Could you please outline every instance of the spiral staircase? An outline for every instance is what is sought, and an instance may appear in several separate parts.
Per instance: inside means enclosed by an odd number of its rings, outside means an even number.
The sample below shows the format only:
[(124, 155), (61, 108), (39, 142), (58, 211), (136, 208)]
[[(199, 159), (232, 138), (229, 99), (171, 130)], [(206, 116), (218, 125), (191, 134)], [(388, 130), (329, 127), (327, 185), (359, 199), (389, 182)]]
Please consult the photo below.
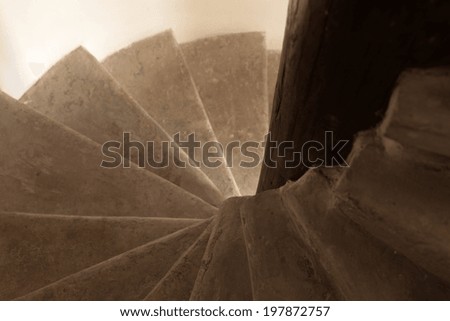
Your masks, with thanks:
[[(202, 155), (183, 152), (178, 157), (189, 164), (184, 168), (174, 165), (159, 169), (140, 162), (138, 146), (130, 152), (119, 150), (127, 166), (102, 168), (102, 143), (113, 140), (121, 141), (126, 131), (133, 141), (154, 141), (154, 155), (163, 155), (162, 141), (171, 141), (177, 133), (185, 138), (192, 132), (200, 142), (217, 141), (225, 145), (235, 141), (262, 141), (268, 130), (269, 111), (278, 72), (279, 53), (267, 50), (263, 33), (247, 33), (223, 35), (178, 45), (171, 31), (167, 31), (133, 44), (99, 62), (83, 48), (76, 49), (56, 64), (18, 101), (0, 94), (0, 284), (0, 300), (431, 300), (450, 300), (450, 147), (450, 72), (445, 68), (406, 71), (399, 80), (383, 122), (378, 127), (359, 134), (348, 159), (349, 167), (311, 169), (300, 179), (277, 189), (255, 194), (261, 168), (191, 166)], [(236, 152), (236, 163), (245, 159)]]

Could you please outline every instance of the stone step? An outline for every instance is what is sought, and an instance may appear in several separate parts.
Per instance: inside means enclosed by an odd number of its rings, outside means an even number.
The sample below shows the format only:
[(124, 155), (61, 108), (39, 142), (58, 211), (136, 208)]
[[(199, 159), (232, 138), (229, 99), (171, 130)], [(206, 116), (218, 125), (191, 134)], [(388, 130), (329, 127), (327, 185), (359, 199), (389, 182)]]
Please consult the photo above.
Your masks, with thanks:
[[(22, 102), (49, 117), (63, 124), (100, 144), (110, 141), (120, 142), (122, 146), (118, 149), (120, 155), (124, 156), (124, 134), (129, 132), (131, 141), (138, 141), (146, 147), (149, 141), (154, 143), (154, 153), (149, 156), (156, 161), (161, 161), (163, 154), (161, 142), (169, 143), (171, 139), (155, 120), (150, 117), (136, 102), (132, 100), (95, 58), (84, 49), (80, 47), (69, 54), (52, 67), (21, 99)], [(134, 147), (128, 159), (175, 184), (214, 205), (219, 205), (224, 198), (215, 186), (200, 169), (189, 166), (182, 168), (170, 161), (166, 167), (155, 168), (146, 162), (147, 148), (139, 152)], [(169, 148), (168, 160), (173, 160), (174, 152)], [(189, 158), (183, 153), (180, 158), (187, 163)], [(141, 158), (137, 157), (140, 152)]]
[[(191, 77), (183, 59), (180, 49), (171, 31), (167, 31), (135, 43), (106, 58), (103, 64), (106, 68), (123, 87), (150, 115), (154, 117), (171, 136), (180, 133), (180, 138), (185, 141), (189, 134), (195, 133), (197, 140), (203, 143), (217, 140)], [(203, 166), (201, 168), (216, 185), (225, 197), (240, 195), (229, 169), (223, 165), (217, 168), (211, 168)], [(198, 148), (193, 156), (202, 163), (202, 154)]]
[[(377, 239), (356, 223), (347, 217), (349, 208), (341, 205), (336, 207), (336, 203), (333, 188), (342, 171), (335, 169), (323, 169), (319, 170), (311, 170), (298, 181), (282, 188), (282, 194), (285, 204), (290, 210), (303, 238), (317, 258), (329, 279), (336, 289), (341, 299), (350, 300), (437, 300), (448, 299), (450, 294), (448, 285), (429, 273), (418, 267), (408, 259), (386, 244), (383, 239)], [(370, 183), (366, 182), (365, 189), (370, 189)], [(364, 169), (369, 172), (372, 168), (368, 166)]]
[(294, 301), (315, 300), (328, 300), (336, 298), (334, 290), (325, 276), (320, 265), (316, 261), (313, 254), (300, 236), (300, 231), (296, 228), (289, 211), (284, 205), (279, 189), (258, 194), (244, 201), (241, 206), (241, 212), (245, 241), (247, 249), (253, 292), (253, 299), (258, 300)]
[(269, 119), (269, 123), (270, 125), (270, 120), (272, 113), (273, 102), (275, 93), (276, 86), (278, 78), (279, 69), (280, 65), (281, 53), (279, 50), (268, 50), (267, 55), (268, 62), (267, 63), (267, 69), (268, 91), (268, 97), (269, 111), (268, 115)]
[(0, 186), (0, 210), (7, 211), (91, 216), (144, 216), (188, 218), (208, 218), (216, 213), (216, 208), (164, 179), (146, 170), (135, 167), (110, 169), (101, 168), (102, 159), (101, 146), (91, 140), (1, 93), (0, 98), (0, 145), (2, 152), (2, 161), (0, 165), (0, 175), (2, 184)]
[(200, 235), (211, 221), (205, 221), (151, 242), (119, 255), (89, 268), (67, 277), (18, 299), (21, 300), (124, 300), (131, 301), (143, 299), (167, 272), (170, 268)]
[(444, 158), (402, 145), (393, 140), (377, 136), (375, 131), (370, 131), (360, 135), (355, 142), (354, 147), (349, 159), (350, 168), (345, 171), (337, 187), (339, 206), (346, 209), (346, 215), (362, 226), (373, 235), (426, 270), (450, 282), (450, 233), (450, 220), (448, 215), (450, 206), (450, 171), (448, 165), (448, 158)]
[(381, 128), (381, 132), (384, 136), (395, 140), (403, 145), (440, 155), (450, 157), (450, 67), (440, 67), (442, 68), (424, 69), (415, 69), (409, 70), (403, 73), (392, 96), (387, 114)]
[(169, 271), (158, 283), (155, 287), (145, 299), (146, 300), (161, 301), (186, 301), (190, 299), (191, 294), (200, 266), (206, 247), (208, 243), (213, 225), (213, 223), (211, 223), (197, 240), (179, 259)]
[[(226, 146), (233, 141), (238, 141), (241, 145), (245, 142), (250, 141), (259, 143), (263, 141), (268, 129), (267, 70), (267, 57), (264, 33), (242, 33), (240, 34), (231, 34), (208, 38), (181, 45), (184, 56), (217, 137), (222, 145)], [(255, 194), (260, 172), (260, 166), (244, 167), (238, 165), (242, 161), (252, 161), (237, 150), (233, 153), (235, 160), (232, 171), (242, 195), (251, 195)], [(257, 149), (250, 145), (248, 151), (258, 155), (262, 159), (263, 151), (261, 147)]]
[(219, 215), (215, 218), (214, 227), (210, 237), (192, 293), (190, 300), (252, 300), (252, 294), (250, 276), (248, 268), (248, 263), (243, 234), (239, 208), (244, 198), (231, 198), (224, 202), (220, 210)]
[(9, 300), (26, 294), (43, 287), (69, 275), (77, 272), (115, 256), (179, 230), (200, 222), (199, 220), (189, 219), (145, 218), (121, 217), (94, 217), (46, 215), (38, 214), (0, 212), (0, 256), (2, 260), (0, 267), (0, 279), (7, 280), (0, 289), (0, 300)]

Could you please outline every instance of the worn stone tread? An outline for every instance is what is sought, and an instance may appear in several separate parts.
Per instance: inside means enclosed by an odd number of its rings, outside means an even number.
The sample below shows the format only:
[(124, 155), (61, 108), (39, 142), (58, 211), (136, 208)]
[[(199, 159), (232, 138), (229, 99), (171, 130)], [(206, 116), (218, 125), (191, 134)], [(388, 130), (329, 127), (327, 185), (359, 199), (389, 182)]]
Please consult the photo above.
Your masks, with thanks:
[(12, 299), (38, 289), (69, 275), (77, 272), (146, 243), (200, 222), (196, 219), (141, 218), (133, 217), (64, 216), (22, 213), (12, 213), (0, 212), (0, 277), (3, 281), (0, 291), (0, 300)]
[(176, 261), (191, 245), (200, 235), (210, 222), (205, 221), (166, 236), (141, 246), (67, 277), (18, 299), (22, 300), (142, 300), (166, 273)]
[(208, 243), (213, 225), (211, 222), (194, 244), (182, 255), (163, 278), (162, 278), (145, 299), (145, 300), (162, 301), (185, 301), (189, 300), (198, 272), (200, 267), (201, 261)]
[(247, 256), (243, 234), (239, 208), (243, 198), (232, 198), (225, 201), (220, 210), (219, 215), (215, 218), (214, 227), (212, 233), (202, 260), (201, 265), (191, 296), (190, 300), (252, 300), (251, 282), (250, 277)]
[[(205, 107), (212, 126), (220, 143), (225, 146), (234, 141), (238, 141), (241, 145), (248, 141), (261, 143), (268, 131), (267, 68), (267, 56), (264, 33), (253, 32), (222, 35), (198, 40), (180, 46)], [(237, 150), (233, 153), (235, 160), (231, 169), (242, 195), (251, 195), (255, 194), (259, 176), (260, 166), (243, 167), (239, 165), (241, 161), (248, 162), (252, 160), (241, 153)], [(263, 148), (256, 149), (252, 147), (247, 150), (256, 153), (262, 160)]]
[[(333, 188), (343, 172), (338, 169), (323, 169), (319, 170), (311, 170), (298, 181), (287, 185), (281, 191), (285, 204), (290, 210), (296, 223), (300, 228), (301, 234), (308, 246), (314, 253), (341, 299), (352, 300), (436, 300), (448, 299), (450, 294), (448, 285), (422, 269), (384, 242), (386, 240), (376, 238), (347, 216), (349, 208), (336, 203)], [(370, 166), (365, 169), (370, 171)]]
[[(171, 142), (171, 138), (152, 117), (128, 95), (94, 57), (84, 49), (80, 47), (70, 53), (53, 66), (38, 82), (27, 91), (21, 99), (26, 105), (63, 124), (100, 144), (110, 141), (124, 142), (124, 133), (129, 133), (132, 141), (138, 141), (146, 146), (148, 141), (154, 143), (154, 157), (150, 155), (156, 161), (161, 161), (163, 152), (161, 142)], [(143, 156), (147, 157), (147, 152), (141, 154), (141, 158), (144, 162), (141, 166), (162, 177), (216, 206), (223, 202), (223, 197), (216, 187), (200, 169), (188, 165), (184, 168), (175, 165), (173, 151), (169, 147), (169, 161), (167, 166), (158, 168), (149, 165)], [(139, 165), (137, 149), (133, 149), (129, 158)], [(188, 164), (188, 156), (184, 153), (180, 153), (180, 159)], [(116, 151), (124, 157), (123, 146)]]
[[(204, 144), (209, 141), (217, 141), (209, 120), (177, 43), (171, 31), (166, 31), (134, 43), (128, 47), (118, 51), (105, 59), (103, 65), (123, 87), (153, 118), (157, 120), (172, 137), (179, 132), (182, 139), (186, 141), (189, 134), (195, 133), (196, 139)], [(230, 170), (223, 165), (217, 168), (202, 166), (201, 168), (216, 185), (225, 197), (240, 195)], [(196, 149), (195, 157), (196, 161), (202, 161), (201, 149)]]
[(360, 134), (355, 143), (349, 162), (350, 167), (345, 172), (336, 188), (338, 197), (347, 210), (346, 214), (353, 220), (362, 226), (373, 235), (426, 270), (450, 282), (450, 223), (448, 212), (450, 205), (450, 172), (448, 168), (448, 159), (431, 155), (420, 150), (405, 147), (393, 140), (377, 136), (376, 131), (371, 131)]
[(258, 300), (294, 301), (315, 300), (328, 300), (336, 298), (335, 292), (308, 246), (301, 237), (300, 233), (293, 221), (289, 210), (285, 207), (279, 189), (259, 194), (244, 201), (241, 206), (241, 214), (246, 247), (247, 251), (253, 290), (253, 299)]
[(404, 146), (411, 147), (450, 158), (450, 67), (445, 67), (426, 69), (411, 69), (404, 72), (398, 81), (397, 86), (392, 95), (386, 116), (380, 128), (380, 132), (386, 137), (396, 140)]
[(100, 167), (102, 161), (101, 146), (63, 125), (52, 120), (32, 109), (18, 102), (4, 94), (0, 94), (0, 147), (2, 151), (0, 166), (0, 178), (2, 182), (0, 186), (0, 210), (4, 211), (78, 215), (115, 216), (148, 216), (190, 218), (209, 218), (217, 212), (216, 208), (168, 181), (146, 170), (138, 168), (132, 164), (131, 168), (104, 169)]

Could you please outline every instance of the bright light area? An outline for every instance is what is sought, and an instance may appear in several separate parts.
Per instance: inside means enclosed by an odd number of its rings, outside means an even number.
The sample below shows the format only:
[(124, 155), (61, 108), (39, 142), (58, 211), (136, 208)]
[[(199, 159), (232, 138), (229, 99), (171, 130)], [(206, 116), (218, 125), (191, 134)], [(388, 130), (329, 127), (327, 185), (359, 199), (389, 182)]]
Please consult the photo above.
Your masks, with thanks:
[(172, 28), (180, 43), (211, 35), (226, 33), (250, 31), (265, 31), (268, 48), (275, 49), (281, 48), (288, 4), (288, 0), (0, 0), (0, 89), (17, 99), (49, 68), (64, 55), (81, 44), (100, 60), (115, 51), (133, 42), (167, 29)]

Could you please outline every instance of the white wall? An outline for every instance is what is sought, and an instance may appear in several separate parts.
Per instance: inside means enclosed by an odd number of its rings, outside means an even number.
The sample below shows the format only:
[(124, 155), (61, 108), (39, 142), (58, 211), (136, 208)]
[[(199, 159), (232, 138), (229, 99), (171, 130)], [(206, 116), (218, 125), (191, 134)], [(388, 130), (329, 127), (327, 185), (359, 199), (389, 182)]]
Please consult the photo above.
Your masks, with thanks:
[(265, 31), (269, 48), (281, 48), (287, 10), (288, 0), (0, 0), (0, 89), (14, 97), (18, 98), (55, 62), (75, 47), (82, 45), (100, 59), (132, 42), (172, 27), (179, 42), (183, 42), (210, 35), (229, 32), (252, 31)]

